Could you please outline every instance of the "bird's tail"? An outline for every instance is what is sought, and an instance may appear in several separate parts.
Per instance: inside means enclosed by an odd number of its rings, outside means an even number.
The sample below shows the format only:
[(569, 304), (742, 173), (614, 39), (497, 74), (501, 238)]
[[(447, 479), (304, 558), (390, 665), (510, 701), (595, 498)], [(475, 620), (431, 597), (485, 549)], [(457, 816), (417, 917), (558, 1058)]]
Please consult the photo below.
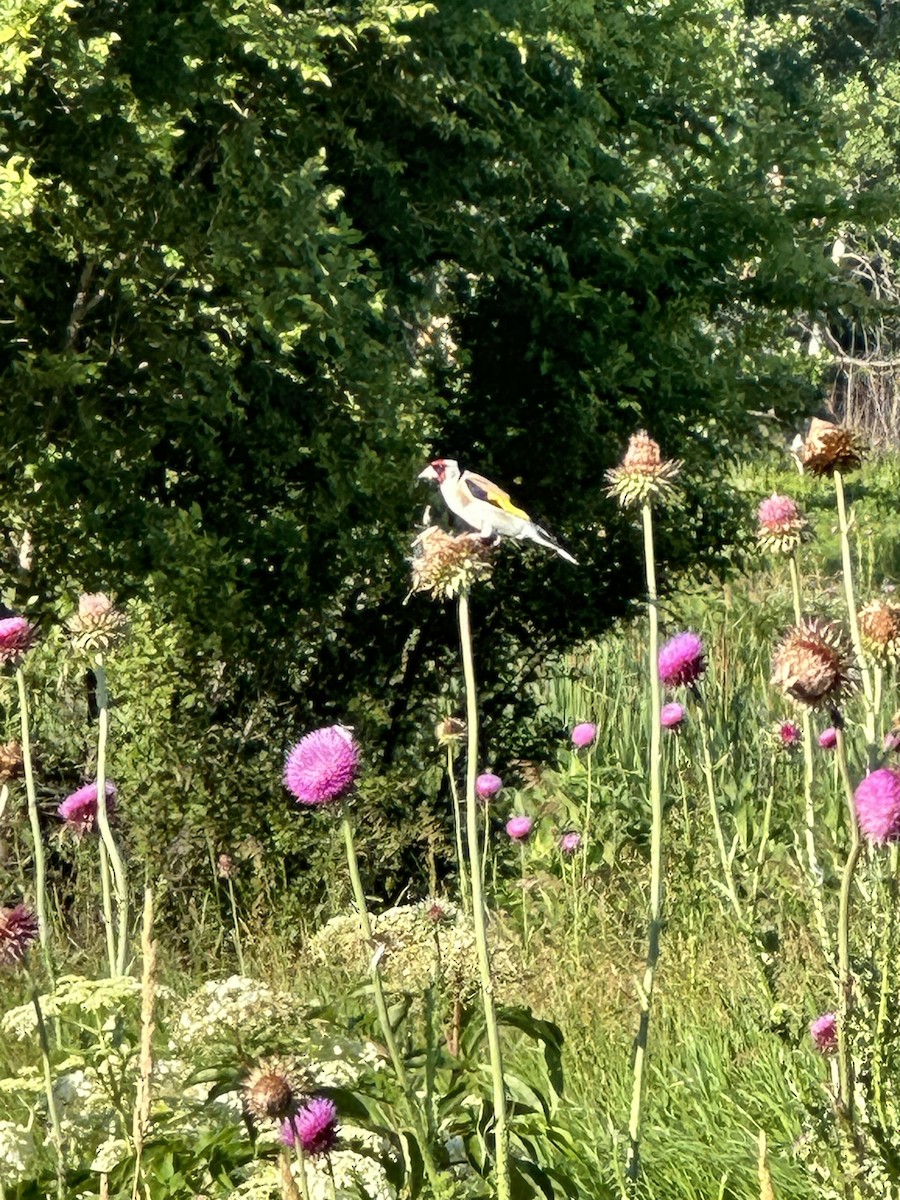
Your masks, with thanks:
[(532, 540), (548, 548), (553, 550), (561, 557), (574, 565), (578, 565), (577, 560), (559, 545), (544, 529), (537, 525), (533, 525), (531, 534)]

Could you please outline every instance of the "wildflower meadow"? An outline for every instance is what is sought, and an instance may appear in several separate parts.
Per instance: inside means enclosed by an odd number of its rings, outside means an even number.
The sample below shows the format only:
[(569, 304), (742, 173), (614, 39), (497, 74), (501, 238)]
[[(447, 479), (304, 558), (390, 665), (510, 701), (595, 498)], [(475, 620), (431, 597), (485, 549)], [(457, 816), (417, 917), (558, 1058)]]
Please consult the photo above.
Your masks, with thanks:
[[(1, 799), (5, 907), (0, 908), (0, 1195), (6, 1200), (40, 1197), (455, 1197), (876, 1198), (900, 1194), (896, 1135), (900, 1053), (897, 902), (900, 805), (896, 661), (900, 647), (900, 609), (887, 568), (895, 529), (877, 517), (897, 478), (891, 459), (867, 462), (852, 430), (818, 420), (801, 449), (802, 475), (788, 463), (741, 466), (733, 481), (748, 514), (746, 567), (724, 585), (688, 576), (677, 591), (659, 589), (654, 534), (680, 517), (683, 468), (640, 432), (607, 478), (609, 501), (631, 516), (647, 596), (610, 636), (549, 662), (532, 688), (559, 731), (541, 760), (517, 760), (481, 734), (476, 624), (491, 605), (492, 572), (505, 555), (529, 553), (535, 571), (549, 571), (550, 553), (427, 525), (423, 537), (411, 512), (408, 591), (454, 616), (459, 652), (458, 685), (435, 694), (435, 722), (422, 730), (419, 753), (446, 811), (448, 867), (408, 878), (390, 901), (363, 886), (358, 845), (367, 821), (366, 780), (378, 770), (357, 730), (339, 721), (283, 730), (282, 809), (341, 850), (344, 907), (311, 911), (297, 926), (272, 925), (248, 902), (247, 861), (212, 845), (201, 913), (187, 929), (170, 879), (146, 872), (128, 844), (135, 785), (113, 779), (118, 742), (131, 736), (118, 689), (141, 686), (128, 658), (147, 616), (105, 594), (82, 594), (58, 627), (40, 627), (24, 612), (0, 620), (5, 720)], [(80, 715), (84, 782), (57, 796), (41, 774), (51, 732)], [(94, 703), (79, 713), (64, 698), (87, 671)]]

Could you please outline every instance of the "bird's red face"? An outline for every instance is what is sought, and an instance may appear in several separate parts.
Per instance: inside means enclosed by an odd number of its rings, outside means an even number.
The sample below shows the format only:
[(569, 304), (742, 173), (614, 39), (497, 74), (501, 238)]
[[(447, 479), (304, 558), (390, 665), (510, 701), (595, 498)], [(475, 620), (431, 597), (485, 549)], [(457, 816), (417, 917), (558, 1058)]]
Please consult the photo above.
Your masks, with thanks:
[(436, 482), (440, 485), (444, 482), (447, 472), (447, 461), (442, 459), (438, 459), (433, 461), (420, 473), (419, 478)]

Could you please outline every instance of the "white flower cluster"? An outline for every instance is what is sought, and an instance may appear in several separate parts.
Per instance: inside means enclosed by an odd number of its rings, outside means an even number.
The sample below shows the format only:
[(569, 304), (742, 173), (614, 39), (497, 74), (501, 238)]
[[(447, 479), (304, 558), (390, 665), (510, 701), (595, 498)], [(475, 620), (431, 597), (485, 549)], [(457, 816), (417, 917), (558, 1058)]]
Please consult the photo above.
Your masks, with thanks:
[[(53, 991), (40, 997), (40, 1001), (44, 1019), (68, 1015), (79, 1019), (82, 1014), (107, 1012), (114, 1016), (119, 1014), (124, 1003), (131, 998), (139, 999), (141, 992), (140, 980), (125, 976), (114, 978), (89, 979), (82, 976), (62, 976)], [(37, 1018), (34, 1004), (30, 1003), (8, 1010), (0, 1020), (0, 1031), (9, 1036), (21, 1040), (37, 1032)]]
[[(335, 1192), (338, 1198), (357, 1198), (362, 1195), (369, 1200), (396, 1200), (398, 1193), (391, 1184), (380, 1161), (392, 1152), (388, 1142), (369, 1131), (352, 1126), (341, 1125), (339, 1146), (326, 1158), (306, 1159), (305, 1170), (309, 1200), (331, 1200)], [(277, 1161), (266, 1159), (252, 1163), (245, 1179), (231, 1194), (235, 1200), (278, 1200), (282, 1195)], [(290, 1171), (298, 1178), (299, 1164), (292, 1162)], [(353, 1148), (345, 1144), (350, 1139), (354, 1144)], [(334, 1181), (334, 1193), (332, 1189), (332, 1173)]]
[(6, 1183), (13, 1183), (25, 1175), (30, 1166), (34, 1151), (33, 1135), (29, 1128), (7, 1121), (0, 1121), (0, 1176)]
[(184, 1047), (199, 1047), (210, 1043), (239, 1040), (246, 1043), (271, 1031), (272, 1026), (287, 1022), (296, 1008), (290, 996), (244, 976), (236, 975), (224, 980), (209, 981), (188, 998), (179, 1017), (177, 1039)]
[[(472, 923), (462, 912), (446, 902), (428, 900), (422, 903), (397, 906), (370, 918), (383, 982), (389, 990), (416, 993), (435, 983), (456, 997), (465, 998), (477, 990), (479, 978), (476, 942)], [(367, 972), (371, 954), (362, 937), (358, 915), (342, 914), (330, 919), (311, 939), (306, 949), (315, 965), (339, 965), (352, 975), (361, 976)], [(492, 964), (496, 986), (501, 987), (518, 978), (521, 973), (510, 946), (494, 936)]]

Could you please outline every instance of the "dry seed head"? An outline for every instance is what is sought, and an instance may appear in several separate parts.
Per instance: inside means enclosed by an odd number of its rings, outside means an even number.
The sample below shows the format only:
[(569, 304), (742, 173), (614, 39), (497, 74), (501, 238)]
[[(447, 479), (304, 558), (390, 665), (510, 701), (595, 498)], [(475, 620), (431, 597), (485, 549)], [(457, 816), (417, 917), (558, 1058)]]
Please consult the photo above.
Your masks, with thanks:
[(462, 740), (466, 733), (466, 724), (462, 719), (451, 716), (446, 716), (434, 726), (434, 733), (439, 745), (446, 747), (455, 744)]
[(878, 665), (885, 665), (900, 658), (900, 605), (887, 601), (876, 599), (864, 606), (860, 611), (858, 616), (860, 637), (864, 650)]
[(103, 593), (85, 594), (79, 596), (78, 611), (67, 618), (66, 625), (76, 647), (80, 650), (106, 652), (119, 643), (127, 632), (127, 619), (122, 611), (115, 607), (114, 598)]
[(607, 471), (606, 477), (609, 483), (608, 493), (615, 496), (622, 508), (645, 503), (653, 500), (670, 498), (673, 489), (673, 481), (681, 469), (681, 461), (662, 459), (659, 445), (643, 430), (631, 436), (627, 450), (619, 467)]
[(818, 618), (812, 618), (789, 630), (775, 652), (772, 663), (772, 684), (797, 701), (810, 707), (819, 707), (836, 703), (844, 692), (853, 690), (857, 683), (857, 668), (852, 649), (842, 629), (837, 623)]
[(477, 582), (489, 579), (493, 569), (492, 555), (493, 547), (477, 534), (450, 535), (438, 526), (428, 526), (415, 539), (412, 545), (412, 582), (410, 593), (425, 592), (436, 598), (451, 599)]
[(860, 467), (863, 455), (862, 441), (858, 433), (848, 428), (820, 418), (813, 418), (809, 432), (800, 450), (799, 457), (804, 470), (819, 476), (830, 476), (836, 471), (844, 474)]
[(293, 1114), (305, 1098), (304, 1087), (290, 1063), (280, 1059), (262, 1059), (250, 1073), (243, 1086), (244, 1102), (247, 1110), (260, 1119), (282, 1120)]
[(0, 785), (6, 784), (12, 780), (21, 777), (24, 773), (24, 760), (22, 746), (18, 741), (15, 740), (0, 744)]

